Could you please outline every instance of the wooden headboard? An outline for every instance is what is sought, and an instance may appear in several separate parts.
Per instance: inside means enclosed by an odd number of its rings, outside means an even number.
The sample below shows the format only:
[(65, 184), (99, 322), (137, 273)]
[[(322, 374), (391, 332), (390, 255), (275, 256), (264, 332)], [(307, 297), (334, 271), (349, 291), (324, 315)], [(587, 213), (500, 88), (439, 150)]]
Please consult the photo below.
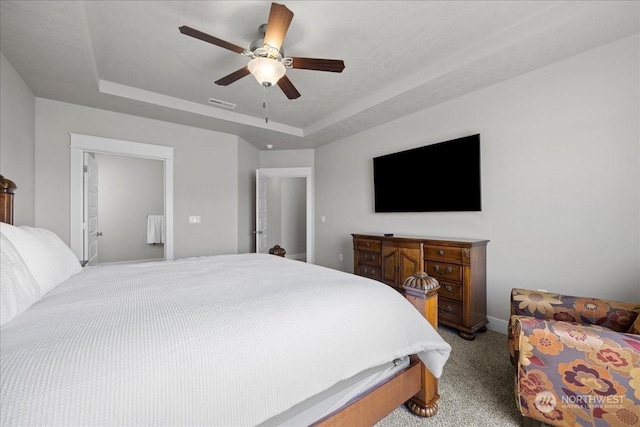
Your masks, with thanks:
[(15, 183), (11, 180), (7, 179), (0, 175), (0, 221), (6, 223), (13, 224), (13, 212), (14, 192), (17, 187)]

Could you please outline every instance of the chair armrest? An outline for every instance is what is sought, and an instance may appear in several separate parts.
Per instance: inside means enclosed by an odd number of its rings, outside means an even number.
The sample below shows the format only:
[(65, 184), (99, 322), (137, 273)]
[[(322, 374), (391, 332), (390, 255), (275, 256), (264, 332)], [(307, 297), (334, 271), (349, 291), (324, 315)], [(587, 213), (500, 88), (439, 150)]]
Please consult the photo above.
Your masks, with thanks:
[(617, 332), (627, 332), (640, 313), (640, 304), (593, 298), (586, 298), (517, 288), (513, 288), (511, 295), (511, 315), (524, 315), (540, 319), (573, 322), (588, 325), (595, 325), (602, 326)]
[[(640, 336), (616, 332), (599, 326), (574, 324), (570, 322), (547, 320), (515, 315), (511, 317), (508, 341), (517, 375), (516, 390), (517, 402), (523, 415), (553, 425), (597, 425), (613, 422), (625, 411), (638, 414), (640, 397)], [(541, 396), (552, 405), (545, 408), (541, 403)]]

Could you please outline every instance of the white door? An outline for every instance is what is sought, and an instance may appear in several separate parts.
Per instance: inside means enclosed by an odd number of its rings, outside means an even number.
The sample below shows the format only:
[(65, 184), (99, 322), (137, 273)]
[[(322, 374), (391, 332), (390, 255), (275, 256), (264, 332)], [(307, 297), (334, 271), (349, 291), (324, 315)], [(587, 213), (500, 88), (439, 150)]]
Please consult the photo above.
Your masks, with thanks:
[(256, 238), (256, 252), (261, 253), (268, 253), (267, 243), (267, 177), (262, 173), (260, 169), (256, 169), (256, 230), (254, 231)]
[(85, 152), (84, 157), (83, 185), (84, 197), (83, 234), (84, 234), (83, 259), (87, 266), (95, 266), (98, 262), (98, 236), (100, 235), (98, 231), (98, 165), (93, 156)]

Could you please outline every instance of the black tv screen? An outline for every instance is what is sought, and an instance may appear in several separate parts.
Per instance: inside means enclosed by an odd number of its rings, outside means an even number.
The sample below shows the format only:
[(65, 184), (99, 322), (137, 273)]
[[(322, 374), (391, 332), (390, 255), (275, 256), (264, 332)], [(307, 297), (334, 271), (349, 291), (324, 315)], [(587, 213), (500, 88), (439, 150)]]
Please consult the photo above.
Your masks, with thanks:
[(375, 212), (448, 212), (481, 211), (480, 134), (460, 138), (373, 158), (374, 190), (374, 198)]

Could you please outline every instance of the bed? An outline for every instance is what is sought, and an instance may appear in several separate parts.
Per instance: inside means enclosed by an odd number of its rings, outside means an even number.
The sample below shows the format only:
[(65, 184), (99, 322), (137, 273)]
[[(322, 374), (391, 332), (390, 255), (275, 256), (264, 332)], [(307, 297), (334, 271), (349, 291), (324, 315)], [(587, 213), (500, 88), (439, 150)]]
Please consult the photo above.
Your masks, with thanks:
[[(237, 254), (191, 258), (174, 261), (81, 268), (77, 259), (56, 235), (44, 229), (12, 226), (0, 210), (2, 296), (0, 422), (4, 425), (372, 425), (404, 402), (417, 415), (430, 416), (437, 414), (437, 381), (452, 349), (435, 331), (437, 287), (423, 277), (407, 281), (407, 299), (386, 285), (355, 275), (267, 254)], [(2, 203), (0, 209), (12, 209), (11, 203)]]

